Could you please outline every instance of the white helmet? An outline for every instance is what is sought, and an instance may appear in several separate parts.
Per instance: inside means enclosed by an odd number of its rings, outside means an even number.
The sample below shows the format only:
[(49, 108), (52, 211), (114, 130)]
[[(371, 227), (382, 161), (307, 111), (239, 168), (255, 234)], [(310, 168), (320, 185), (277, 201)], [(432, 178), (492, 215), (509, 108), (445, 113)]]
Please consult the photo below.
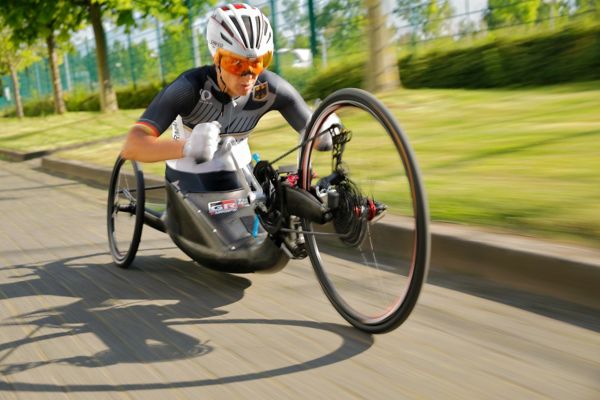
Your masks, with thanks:
[(247, 4), (240, 3), (238, 4), (231, 4), (220, 7), (215, 10), (208, 21), (207, 32), (207, 40), (209, 49), (213, 58), (220, 48), (240, 56), (248, 58), (256, 58), (273, 52), (273, 33), (269, 21), (260, 10)]

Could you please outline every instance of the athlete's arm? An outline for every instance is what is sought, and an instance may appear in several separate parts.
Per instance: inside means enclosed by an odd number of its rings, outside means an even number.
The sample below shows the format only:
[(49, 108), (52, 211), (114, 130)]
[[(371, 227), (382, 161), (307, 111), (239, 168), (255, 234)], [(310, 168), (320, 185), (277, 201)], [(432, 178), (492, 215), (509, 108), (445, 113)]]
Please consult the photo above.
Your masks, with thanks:
[[(275, 107), (295, 130), (303, 134), (311, 118), (312, 112), (302, 97), (294, 87), (282, 78), (274, 74), (271, 78), (277, 82), (277, 97)], [(327, 151), (331, 149), (332, 145), (332, 138), (330, 133), (318, 136), (315, 142), (315, 148), (320, 151)], [(322, 126), (322, 130), (327, 130), (332, 123), (340, 123), (339, 118), (334, 114), (327, 119)]]
[(151, 162), (162, 161), (172, 159), (178, 159), (183, 157), (183, 153), (184, 141), (176, 141), (171, 139), (163, 140), (158, 140), (158, 138), (136, 125), (130, 129), (123, 147), (121, 151), (121, 156), (126, 159), (136, 160), (142, 162)]
[(180, 77), (156, 96), (137, 123), (131, 128), (127, 136), (121, 152), (123, 158), (146, 162), (162, 161), (172, 159), (177, 159), (183, 157), (183, 149), (185, 142), (171, 139), (158, 139), (161, 134), (168, 128), (177, 115), (187, 115), (195, 103), (193, 88), (184, 76)]
[(282, 78), (274, 73), (269, 73), (269, 79), (275, 83), (277, 87), (277, 96), (273, 108), (278, 110), (290, 125), (299, 133), (303, 133), (311, 118), (312, 112), (302, 97), (292, 85)]

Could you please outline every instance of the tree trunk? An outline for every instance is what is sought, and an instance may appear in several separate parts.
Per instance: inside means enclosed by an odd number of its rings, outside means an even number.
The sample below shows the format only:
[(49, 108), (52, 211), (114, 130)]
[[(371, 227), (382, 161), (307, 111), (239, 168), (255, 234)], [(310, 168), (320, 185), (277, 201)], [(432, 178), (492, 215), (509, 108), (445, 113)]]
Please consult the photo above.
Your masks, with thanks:
[(50, 66), (53, 90), (54, 98), (54, 106), (56, 114), (64, 114), (66, 111), (66, 109), (63, 97), (60, 76), (58, 66), (56, 51), (56, 46), (55, 39), (52, 32), (46, 39), (47, 46)]
[(24, 113), (20, 93), (20, 88), (19, 81), (16, 69), (11, 65), (9, 67), (14, 90), (14, 94), (16, 109), (16, 116), (20, 119), (24, 118)]
[(383, 14), (381, 1), (375, 0), (367, 0), (368, 38), (369, 55), (365, 81), (367, 90), (374, 92), (389, 90), (399, 87), (400, 82), (395, 50), (392, 44), (390, 30), (386, 23), (386, 19)]
[(97, 2), (90, 3), (90, 16), (95, 36), (97, 65), (98, 71), (98, 76), (100, 87), (100, 103), (102, 112), (112, 112), (118, 110), (118, 106), (116, 94), (111, 83), (110, 72), (108, 62), (108, 56), (105, 32), (102, 23), (102, 13), (100, 4)]

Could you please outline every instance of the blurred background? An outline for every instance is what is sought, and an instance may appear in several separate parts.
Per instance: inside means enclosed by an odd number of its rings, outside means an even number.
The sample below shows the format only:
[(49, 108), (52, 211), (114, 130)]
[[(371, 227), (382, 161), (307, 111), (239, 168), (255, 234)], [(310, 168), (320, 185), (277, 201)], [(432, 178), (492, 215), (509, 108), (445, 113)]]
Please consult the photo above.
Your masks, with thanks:
[[(600, 78), (597, 49), (600, 2), (595, 0), (392, 0), (380, 2), (353, 0), (272, 0), (251, 2), (271, 18), (276, 37), (276, 58), (272, 69), (282, 75), (309, 98), (322, 97), (338, 87), (363, 85), (365, 64), (370, 55), (369, 35), (365, 34), (370, 24), (385, 30), (401, 72), (397, 77), (405, 87), (457, 87), (480, 88), (527, 84), (543, 84)], [(215, 1), (174, 0), (159, 9), (152, 1), (130, 2), (113, 0), (98, 3), (96, 21), (90, 11), (92, 3), (85, 7), (69, 1), (48, 2), (50, 16), (26, 2), (5, 2), (2, 25), (11, 30), (20, 58), (12, 68), (3, 62), (1, 110), (15, 107), (15, 85), (29, 115), (53, 112), (52, 95), (57, 90), (63, 92), (67, 110), (98, 110), (102, 106), (97, 94), (100, 83), (99, 72), (105, 57), (108, 71), (103, 73), (117, 95), (120, 108), (144, 107), (163, 84), (172, 80), (184, 70), (212, 62), (204, 38), (207, 19)], [(368, 7), (379, 7), (380, 16), (369, 16)], [(331, 75), (318, 79), (318, 75), (334, 70)], [(52, 43), (48, 44), (50, 30), (53, 34)], [(339, 68), (345, 72), (342, 78), (338, 73)]]

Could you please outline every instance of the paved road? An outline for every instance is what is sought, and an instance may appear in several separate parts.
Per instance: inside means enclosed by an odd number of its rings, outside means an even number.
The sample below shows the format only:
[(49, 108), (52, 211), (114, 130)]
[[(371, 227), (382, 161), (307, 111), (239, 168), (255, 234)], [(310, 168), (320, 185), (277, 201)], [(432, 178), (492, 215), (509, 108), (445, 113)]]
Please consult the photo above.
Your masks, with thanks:
[(464, 278), (433, 273), (411, 318), (397, 330), (386, 335), (370, 336), (350, 328), (335, 312), (323, 296), (308, 262), (291, 262), (284, 271), (271, 275), (225, 275), (197, 267), (162, 234), (146, 228), (135, 268), (120, 270), (111, 265), (105, 237), (105, 191), (37, 171), (34, 163), (16, 164), (0, 163), (0, 399), (234, 399), (238, 398), (351, 399), (596, 399), (600, 398), (600, 326), (598, 312)]

